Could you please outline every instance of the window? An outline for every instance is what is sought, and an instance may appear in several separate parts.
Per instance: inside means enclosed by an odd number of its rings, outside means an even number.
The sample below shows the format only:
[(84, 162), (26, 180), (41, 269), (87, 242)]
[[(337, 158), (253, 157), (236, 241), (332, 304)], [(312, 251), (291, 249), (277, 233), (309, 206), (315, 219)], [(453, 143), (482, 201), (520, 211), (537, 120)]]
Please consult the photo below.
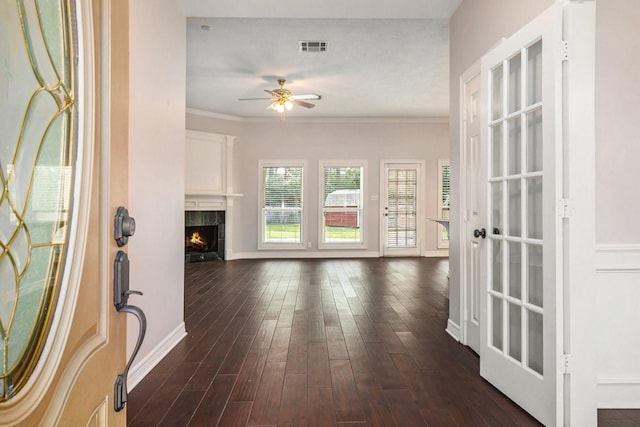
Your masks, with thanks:
[(303, 178), (304, 162), (266, 162), (260, 161), (261, 198), (260, 239), (259, 249), (277, 248), (282, 249), (304, 249), (303, 204)]
[(364, 219), (364, 177), (365, 161), (320, 161), (320, 216), (321, 220), (319, 248), (354, 248), (364, 247), (364, 240), (362, 223)]
[[(439, 189), (438, 193), (439, 197), (438, 202), (438, 217), (447, 219), (449, 218), (450, 200), (450, 165), (449, 160), (438, 160), (438, 172), (439, 174), (438, 179)], [(438, 225), (438, 248), (449, 248), (449, 238), (448, 231), (443, 225)]]

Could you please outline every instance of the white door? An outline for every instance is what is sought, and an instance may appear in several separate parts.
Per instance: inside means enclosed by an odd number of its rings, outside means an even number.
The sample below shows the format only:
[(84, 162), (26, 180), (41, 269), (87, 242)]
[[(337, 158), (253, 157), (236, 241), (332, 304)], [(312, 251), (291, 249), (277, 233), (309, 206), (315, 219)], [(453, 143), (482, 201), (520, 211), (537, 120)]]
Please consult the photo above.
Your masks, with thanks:
[(464, 100), (463, 121), (463, 165), (462, 170), (464, 178), (464, 202), (463, 212), (464, 218), (463, 235), (464, 279), (463, 343), (472, 348), (476, 353), (480, 353), (480, 307), (479, 303), (480, 245), (481, 236), (475, 231), (481, 230), (486, 223), (486, 209), (480, 206), (481, 199), (479, 198), (481, 173), (480, 168), (480, 135), (481, 131), (480, 116), (480, 80), (479, 67), (476, 66), (463, 77), (463, 91), (462, 95)]
[(424, 219), (421, 215), (421, 195), (422, 166), (421, 162), (411, 163), (389, 163), (383, 162), (383, 181), (381, 186), (383, 194), (381, 207), (382, 229), (382, 256), (421, 256), (422, 226)]
[(482, 194), (488, 206), (487, 238), (482, 244), (481, 340), (480, 357), (481, 375), (548, 427), (562, 423), (562, 386), (559, 362), (562, 351), (562, 300), (561, 219), (556, 208), (561, 194), (561, 170), (562, 152), (561, 129), (561, 82), (560, 34), (562, 13), (560, 6), (553, 6), (485, 56), (481, 63), (483, 104), (482, 119), (482, 143), (484, 160), (488, 170), (483, 181)]

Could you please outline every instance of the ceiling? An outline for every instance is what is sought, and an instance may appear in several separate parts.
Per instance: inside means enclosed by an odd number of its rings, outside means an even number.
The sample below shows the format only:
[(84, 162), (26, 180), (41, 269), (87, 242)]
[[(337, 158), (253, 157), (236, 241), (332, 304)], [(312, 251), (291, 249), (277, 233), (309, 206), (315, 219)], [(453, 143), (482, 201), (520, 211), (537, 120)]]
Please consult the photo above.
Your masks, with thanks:
[[(449, 59), (448, 19), (462, 0), (349, 0), (323, 0), (315, 2), (292, 0), (269, 2), (262, 0), (178, 0), (187, 18), (187, 108), (244, 118), (274, 117), (278, 114), (267, 108), (270, 100), (238, 101), (239, 98), (268, 97), (264, 90), (276, 89), (278, 77), (287, 79), (286, 87), (294, 94), (318, 94), (322, 96), (313, 110), (295, 106), (286, 117), (315, 118), (412, 118), (447, 117), (449, 108)], [(299, 53), (300, 40), (325, 41), (329, 44), (325, 53)]]

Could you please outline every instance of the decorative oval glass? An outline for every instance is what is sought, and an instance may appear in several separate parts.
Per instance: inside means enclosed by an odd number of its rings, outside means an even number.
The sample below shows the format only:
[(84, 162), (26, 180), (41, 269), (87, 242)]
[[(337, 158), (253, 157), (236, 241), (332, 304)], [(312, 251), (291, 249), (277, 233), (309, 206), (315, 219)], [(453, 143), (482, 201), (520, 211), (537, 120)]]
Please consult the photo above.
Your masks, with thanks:
[(0, 113), (0, 282), (0, 401), (10, 400), (25, 385), (41, 356), (55, 310), (69, 238), (69, 222), (73, 201), (74, 168), (77, 148), (76, 111), (74, 96), (76, 84), (75, 58), (77, 49), (73, 25), (73, 0), (18, 0), (0, 2)]

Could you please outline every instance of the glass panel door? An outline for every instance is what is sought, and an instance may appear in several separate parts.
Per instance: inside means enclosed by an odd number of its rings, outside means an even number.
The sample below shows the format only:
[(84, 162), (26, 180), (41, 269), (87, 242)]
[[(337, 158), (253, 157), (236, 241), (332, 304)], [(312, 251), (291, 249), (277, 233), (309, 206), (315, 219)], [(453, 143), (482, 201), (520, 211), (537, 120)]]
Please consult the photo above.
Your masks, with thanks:
[(561, 111), (557, 91), (561, 68), (555, 54), (561, 19), (561, 9), (552, 7), (482, 58), (483, 94), (487, 106), (483, 121), (483, 156), (487, 170), (483, 192), (487, 204), (488, 224), (484, 254), (486, 275), (481, 304), (482, 316), (480, 363), (482, 376), (546, 425), (556, 425), (562, 412), (561, 401), (558, 397), (558, 338), (561, 330), (556, 302), (559, 298), (561, 278), (556, 271), (561, 222), (558, 218), (556, 208), (561, 186), (561, 176), (557, 159), (561, 159), (561, 144), (556, 139)]
[(420, 222), (418, 221), (420, 208), (419, 203), (421, 168), (420, 164), (387, 164), (384, 169), (385, 173), (384, 180), (384, 189), (385, 197), (383, 207), (383, 215), (384, 229), (383, 234), (385, 255), (400, 255), (415, 256), (420, 255)]

